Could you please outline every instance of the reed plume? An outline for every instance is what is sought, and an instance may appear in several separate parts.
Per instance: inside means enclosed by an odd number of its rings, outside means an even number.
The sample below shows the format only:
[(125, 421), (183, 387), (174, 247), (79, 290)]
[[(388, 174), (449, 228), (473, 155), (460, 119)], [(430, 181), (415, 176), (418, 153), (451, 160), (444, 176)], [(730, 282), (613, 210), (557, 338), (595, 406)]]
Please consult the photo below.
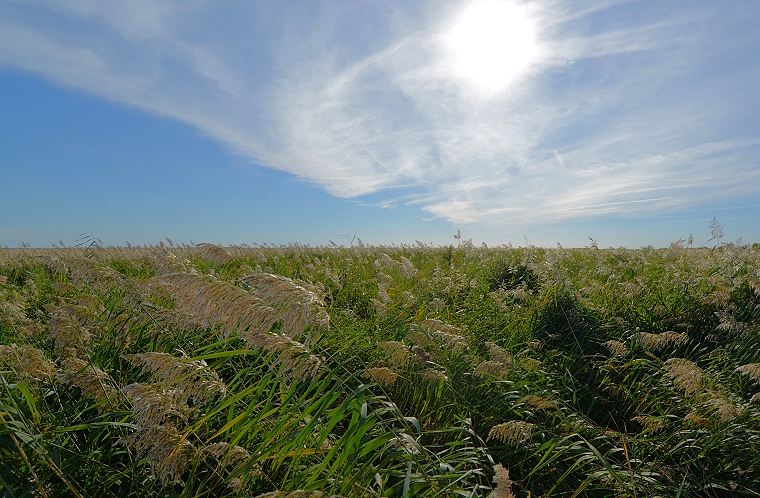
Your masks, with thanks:
[(691, 412), (685, 416), (685, 419), (691, 422), (700, 427), (711, 427), (714, 425), (710, 420), (700, 416), (693, 412)]
[(219, 245), (204, 243), (195, 244), (195, 248), (200, 251), (200, 254), (203, 259), (212, 261), (221, 265), (225, 265), (235, 258), (233, 254), (227, 249)]
[(409, 348), (402, 343), (395, 341), (384, 341), (378, 343), (378, 347), (383, 350), (389, 363), (395, 366), (403, 368), (407, 366), (412, 361), (412, 354)]
[(393, 385), (399, 377), (399, 374), (387, 367), (370, 367), (365, 370), (363, 375), (365, 378), (369, 378), (381, 385), (387, 387)]
[(224, 339), (237, 332), (246, 330), (259, 333), (268, 332), (277, 321), (277, 312), (261, 300), (242, 289), (211, 277), (185, 273), (187, 274), (174, 274), (157, 277), (154, 279), (169, 289), (176, 301), (178, 309), (191, 315), (194, 321), (208, 327), (220, 325), (220, 336)]
[(645, 415), (640, 415), (632, 418), (632, 420), (643, 426), (645, 431), (653, 433), (656, 433), (660, 431), (665, 427), (666, 423), (664, 418), (660, 417)]
[(72, 385), (81, 389), (83, 394), (92, 398), (98, 403), (98, 409), (99, 413), (105, 413), (109, 411), (110, 406), (107, 406), (107, 402), (110, 403), (118, 397), (118, 390), (113, 386), (113, 382), (109, 375), (97, 367), (80, 358), (70, 357), (63, 360), (64, 368), (68, 373), (57, 374), (56, 378), (63, 383)]
[(668, 347), (673, 347), (683, 345), (688, 340), (688, 336), (683, 333), (679, 333), (672, 331), (668, 331), (657, 334), (644, 332), (639, 332), (637, 335), (638, 340), (645, 349), (652, 352), (658, 352)]
[(685, 392), (686, 395), (694, 394), (700, 391), (703, 377), (703, 371), (694, 363), (686, 359), (680, 358), (671, 358), (665, 362), (666, 376), (672, 378), (676, 386)]
[(426, 368), (419, 371), (418, 374), (426, 383), (437, 386), (442, 382), (447, 380), (448, 377), (446, 376), (445, 372), (436, 368)]
[(543, 365), (541, 361), (537, 359), (528, 357), (522, 357), (519, 362), (520, 366), (525, 370), (529, 372), (535, 372), (542, 368)]
[(250, 345), (257, 349), (261, 349), (267, 352), (269, 357), (276, 356), (270, 365), (270, 368), (275, 368), (279, 365), (283, 366), (291, 378), (298, 381), (317, 377), (321, 366), (321, 359), (312, 353), (308, 347), (301, 343), (292, 339), (286, 335), (267, 333), (254, 333), (246, 330), (239, 335), (246, 339)]
[(477, 365), (474, 370), (473, 375), (480, 377), (484, 377), (488, 376), (492, 377), (501, 378), (505, 377), (512, 369), (507, 365), (498, 361), (492, 360), (486, 360)]
[(626, 345), (620, 341), (616, 340), (608, 340), (602, 344), (609, 349), (613, 354), (615, 356), (623, 356), (627, 355), (629, 351)]
[(469, 346), (469, 341), (465, 337), (461, 335), (462, 330), (461, 329), (445, 323), (437, 319), (425, 319), (419, 324), (421, 325), (429, 330), (432, 335), (443, 342), (446, 346), (455, 351), (461, 351), (465, 349)]
[(717, 391), (711, 390), (707, 390), (708, 402), (713, 410), (714, 416), (721, 422), (727, 422), (741, 416), (744, 412), (744, 410), (738, 407), (733, 403), (723, 394)]
[(53, 341), (55, 354), (61, 359), (72, 357), (82, 357), (86, 356), (86, 349), (92, 337), (91, 328), (83, 326), (78, 316), (77, 308), (72, 306), (50, 307), (50, 315), (47, 339)]
[(518, 402), (526, 403), (532, 406), (537, 409), (542, 410), (553, 409), (557, 409), (557, 407), (554, 403), (547, 399), (537, 395), (526, 395), (521, 398)]
[(175, 386), (182, 395), (185, 402), (191, 398), (196, 402), (202, 402), (219, 395), (225, 395), (226, 387), (215, 372), (209, 370), (205, 360), (191, 360), (184, 358), (176, 357), (166, 353), (156, 352), (148, 352), (150, 353), (124, 354), (120, 357), (128, 361), (133, 365), (141, 367), (143, 373), (150, 372), (153, 378), (159, 380), (166, 386)]
[(325, 304), (321, 296), (321, 289), (306, 282), (268, 273), (258, 273), (243, 277), (239, 280), (251, 287), (251, 293), (268, 304), (276, 311), (277, 317), (282, 323), (282, 332), (290, 338), (295, 338), (303, 334), (310, 325), (318, 329), (329, 328), (329, 316), (325, 308)]
[(494, 467), (494, 472), (493, 483), (496, 485), (488, 496), (490, 498), (514, 498), (511, 488), (513, 482), (509, 477), (509, 471), (500, 464), (496, 464)]
[(722, 330), (732, 332), (745, 332), (749, 329), (749, 325), (747, 323), (738, 321), (733, 315), (727, 312), (716, 312), (715, 314), (719, 317), (720, 323), (717, 327), (718, 330)]
[(736, 368), (736, 371), (747, 375), (753, 380), (760, 384), (760, 363), (752, 363), (748, 364), (742, 365)]
[(522, 421), (510, 421), (493, 426), (489, 432), (487, 440), (495, 439), (503, 443), (519, 443), (528, 440), (531, 436), (534, 426), (534, 424)]
[(512, 358), (510, 354), (504, 349), (500, 346), (495, 343), (491, 342), (485, 342), (487, 349), (488, 347), (489, 355), (492, 360), (496, 361), (508, 366), (512, 364)]
[(22, 381), (30, 383), (36, 386), (45, 381), (52, 379), (57, 372), (55, 363), (47, 359), (43, 351), (26, 344), (19, 346), (15, 343), (8, 345), (0, 345), (0, 366), (4, 366), (11, 369)]
[(142, 428), (127, 436), (117, 440), (116, 445), (126, 444), (137, 452), (138, 457), (146, 457), (154, 474), (158, 476), (164, 485), (179, 478), (189, 470), (192, 461), (196, 454), (196, 448), (174, 427), (170, 425), (161, 425)]
[(120, 391), (132, 402), (136, 425), (140, 428), (146, 428), (163, 425), (176, 419), (187, 423), (191, 409), (180, 398), (176, 389), (166, 389), (159, 385), (147, 385), (134, 383), (123, 387)]
[[(233, 446), (226, 442), (218, 442), (204, 446), (201, 451), (209, 454), (215, 457), (225, 469), (229, 469), (229, 472), (234, 472), (245, 464), (251, 457), (248, 451), (239, 446)], [(228, 480), (228, 487), (239, 491), (242, 487), (241, 477), (235, 477)], [(261, 475), (261, 470), (257, 463), (252, 473), (255, 475)]]

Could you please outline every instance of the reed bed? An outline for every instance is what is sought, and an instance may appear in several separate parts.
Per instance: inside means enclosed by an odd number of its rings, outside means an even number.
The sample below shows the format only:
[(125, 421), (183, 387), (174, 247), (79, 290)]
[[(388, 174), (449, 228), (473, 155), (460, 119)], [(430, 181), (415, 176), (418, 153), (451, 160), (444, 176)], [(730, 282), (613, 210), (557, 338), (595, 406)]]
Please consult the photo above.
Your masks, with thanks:
[(678, 242), (665, 249), (480, 248), (465, 240), (454, 246), (300, 246), (176, 244), (168, 240), (153, 246), (25, 248), (0, 250), (0, 488), (2, 496), (194, 496), (312, 497), (419, 496), (565, 497), (693, 497), (760, 496), (760, 245), (725, 244), (714, 248), (692, 248)]

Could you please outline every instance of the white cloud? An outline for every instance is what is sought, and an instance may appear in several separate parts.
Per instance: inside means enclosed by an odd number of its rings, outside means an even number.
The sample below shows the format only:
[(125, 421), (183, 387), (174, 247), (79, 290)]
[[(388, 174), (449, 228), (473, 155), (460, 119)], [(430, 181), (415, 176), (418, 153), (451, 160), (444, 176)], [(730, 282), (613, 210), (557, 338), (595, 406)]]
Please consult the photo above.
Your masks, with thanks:
[[(386, 207), (399, 202), (413, 203), (432, 214), (460, 224), (538, 223), (611, 214), (634, 216), (688, 208), (698, 202), (744, 195), (760, 189), (760, 169), (748, 167), (760, 147), (750, 131), (734, 138), (723, 125), (743, 102), (724, 99), (728, 81), (748, 91), (760, 77), (757, 69), (724, 68), (733, 74), (716, 72), (707, 67), (725, 56), (715, 44), (716, 34), (732, 35), (718, 20), (703, 36), (699, 34), (709, 13), (694, 11), (687, 17), (674, 7), (668, 16), (645, 15), (624, 25), (607, 10), (638, 6), (615, 1), (584, 11), (572, 3), (555, 1), (533, 7), (541, 22), (543, 54), (523, 78), (499, 96), (483, 95), (452, 76), (445, 53), (441, 52), (441, 31), (456, 10), (458, 2), (430, 3), (427, 9), (385, 2), (305, 4), (220, 7), (204, 2), (113, 2), (79, 0), (66, 3), (47, 1), (0, 6), (0, 64), (41, 75), (57, 83), (188, 123), (254, 162), (297, 175), (337, 196), (350, 197), (387, 191)], [(394, 200), (393, 188), (410, 188), (419, 193)], [(377, 21), (357, 28), (358, 19)], [(731, 51), (742, 44), (733, 40)]]

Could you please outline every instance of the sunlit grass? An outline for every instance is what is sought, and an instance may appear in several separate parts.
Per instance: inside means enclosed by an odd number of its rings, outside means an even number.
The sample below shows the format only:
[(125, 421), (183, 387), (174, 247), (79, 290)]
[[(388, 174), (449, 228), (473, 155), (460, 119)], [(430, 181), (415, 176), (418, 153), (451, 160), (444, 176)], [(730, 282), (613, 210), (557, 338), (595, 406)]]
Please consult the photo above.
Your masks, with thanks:
[(6, 496), (495, 496), (758, 496), (760, 477), (760, 248), (727, 244), (717, 248), (608, 249), (477, 248), (465, 241), (454, 247), (302, 247), (197, 246), (103, 247), (7, 250), (0, 252), (0, 488)]

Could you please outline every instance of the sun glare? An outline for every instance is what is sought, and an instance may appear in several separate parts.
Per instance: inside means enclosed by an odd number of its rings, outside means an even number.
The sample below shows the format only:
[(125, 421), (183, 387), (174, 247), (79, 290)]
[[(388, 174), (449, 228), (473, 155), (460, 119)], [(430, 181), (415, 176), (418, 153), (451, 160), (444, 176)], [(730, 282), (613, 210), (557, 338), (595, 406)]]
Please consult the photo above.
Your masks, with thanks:
[(489, 92), (498, 92), (505, 88), (534, 61), (539, 52), (534, 21), (525, 7), (515, 2), (494, 0), (482, 0), (470, 4), (456, 19), (445, 37), (448, 55), (451, 59), (454, 74)]

